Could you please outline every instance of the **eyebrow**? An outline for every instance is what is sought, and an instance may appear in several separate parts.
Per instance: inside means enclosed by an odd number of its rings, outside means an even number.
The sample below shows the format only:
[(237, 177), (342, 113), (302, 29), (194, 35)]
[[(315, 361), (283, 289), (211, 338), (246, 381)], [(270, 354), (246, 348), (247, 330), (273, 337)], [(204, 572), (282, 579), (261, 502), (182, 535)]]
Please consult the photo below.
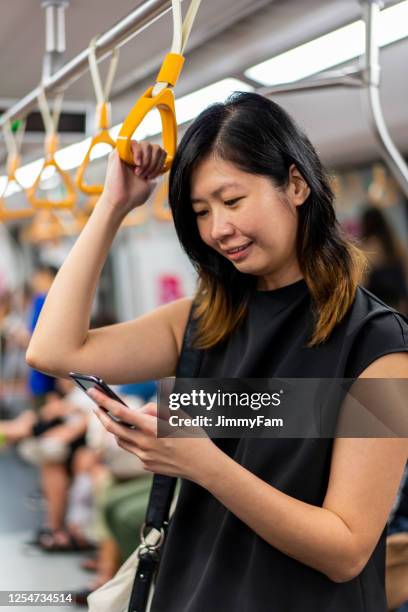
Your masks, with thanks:
[[(222, 185), (211, 193), (210, 196), (212, 197), (216, 197), (220, 195), (223, 191), (229, 188), (234, 187), (243, 188), (241, 187), (243, 186), (238, 183), (234, 182), (230, 182)], [(191, 204), (195, 204), (203, 202), (205, 202), (205, 200), (201, 198), (191, 198)]]

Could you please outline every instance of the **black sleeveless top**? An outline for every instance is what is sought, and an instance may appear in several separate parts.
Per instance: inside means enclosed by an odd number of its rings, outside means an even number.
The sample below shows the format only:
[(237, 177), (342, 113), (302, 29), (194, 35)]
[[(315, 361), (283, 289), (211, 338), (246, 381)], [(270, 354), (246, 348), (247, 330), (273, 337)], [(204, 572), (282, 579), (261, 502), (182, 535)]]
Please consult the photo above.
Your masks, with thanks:
[[(151, 611), (156, 612), (387, 612), (384, 583), (385, 565), (385, 529), (369, 561), (359, 576), (345, 583), (335, 583), (318, 571), (284, 554), (266, 542), (225, 507), (206, 490), (188, 480), (183, 480), (176, 510), (172, 519), (160, 566)], [(275, 377), (356, 378), (373, 361), (388, 353), (408, 351), (408, 321), (362, 288), (358, 288), (355, 300), (346, 317), (322, 346), (306, 348), (312, 327), (311, 301), (305, 281), (301, 280), (288, 286), (269, 291), (255, 291), (250, 301), (248, 315), (242, 326), (222, 344), (204, 352), (198, 377), (242, 377), (252, 378)], [(213, 440), (219, 447), (236, 461), (274, 487), (306, 503), (321, 507), (327, 490), (333, 439), (266, 439), (242, 438)]]

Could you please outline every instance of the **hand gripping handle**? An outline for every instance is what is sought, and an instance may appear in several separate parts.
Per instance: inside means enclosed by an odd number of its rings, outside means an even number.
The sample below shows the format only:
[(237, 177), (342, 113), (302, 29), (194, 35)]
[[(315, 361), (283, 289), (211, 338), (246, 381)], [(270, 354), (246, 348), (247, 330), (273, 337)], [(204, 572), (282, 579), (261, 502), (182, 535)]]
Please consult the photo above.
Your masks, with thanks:
[[(174, 93), (170, 87), (166, 87), (156, 95), (152, 94), (154, 87), (148, 88), (134, 106), (125, 120), (118, 136), (116, 144), (120, 158), (129, 165), (134, 165), (134, 161), (131, 146), (131, 137), (148, 113), (155, 108), (159, 110), (162, 125), (163, 148), (167, 151), (167, 156), (161, 173), (169, 170), (175, 155), (177, 144), (177, 125), (175, 111)], [(165, 83), (174, 86), (179, 76), (185, 59), (179, 54), (170, 53), (167, 54), (156, 80), (157, 83)]]

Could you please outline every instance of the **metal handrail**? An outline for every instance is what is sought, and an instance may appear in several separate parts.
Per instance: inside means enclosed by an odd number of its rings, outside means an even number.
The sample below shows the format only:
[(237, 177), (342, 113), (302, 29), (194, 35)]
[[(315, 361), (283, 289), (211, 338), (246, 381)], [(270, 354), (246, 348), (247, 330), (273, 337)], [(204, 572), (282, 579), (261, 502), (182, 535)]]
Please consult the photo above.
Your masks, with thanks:
[(362, 0), (366, 35), (365, 50), (362, 68), (353, 66), (338, 70), (324, 71), (318, 75), (305, 78), (295, 82), (264, 87), (256, 90), (263, 95), (270, 96), (278, 94), (341, 87), (359, 88), (364, 96), (365, 109), (368, 114), (370, 128), (378, 145), (383, 158), (404, 194), (408, 199), (408, 166), (392, 140), (385, 122), (379, 94), (380, 78), (379, 48), (378, 39), (378, 16), (384, 0)]
[(363, 74), (363, 83), (362, 92), (365, 96), (364, 102), (368, 112), (369, 124), (381, 151), (384, 159), (405, 195), (408, 199), (408, 166), (393, 141), (386, 125), (382, 109), (379, 92), (380, 80), (380, 70), (378, 36), (378, 22), (381, 0), (368, 0), (364, 7), (364, 18), (366, 25), (366, 40), (365, 63)]
[[(380, 74), (378, 34), (377, 28), (378, 16), (384, 0), (361, 0), (364, 7), (363, 13), (366, 31), (366, 45), (363, 68), (354, 67), (337, 70), (326, 71), (314, 77), (306, 78), (296, 82), (261, 88), (257, 91), (265, 96), (298, 91), (307, 91), (341, 86), (345, 87), (360, 88), (364, 93), (371, 129), (378, 144), (383, 157), (407, 198), (408, 196), (408, 166), (392, 140), (384, 120), (379, 94)], [(98, 38), (95, 51), (96, 57), (103, 59), (115, 48), (124, 44), (168, 11), (171, 7), (171, 0), (148, 0)], [(43, 83), (45, 93), (61, 92), (88, 70), (89, 47), (65, 65), (57, 72)], [(37, 88), (13, 106), (0, 117), (0, 128), (9, 120), (23, 117), (37, 105), (37, 100), (41, 87)]]
[[(106, 32), (100, 35), (96, 43), (95, 52), (97, 59), (103, 59), (111, 53), (113, 49), (122, 46), (171, 9), (171, 0), (147, 0)], [(67, 63), (58, 71), (42, 83), (42, 88), (47, 95), (53, 92), (62, 92), (85, 73), (89, 68), (88, 58), (89, 54), (89, 47), (88, 47)], [(39, 86), (28, 94), (4, 113), (0, 118), (0, 127), (9, 120), (24, 117), (37, 106), (37, 98), (41, 91)]]

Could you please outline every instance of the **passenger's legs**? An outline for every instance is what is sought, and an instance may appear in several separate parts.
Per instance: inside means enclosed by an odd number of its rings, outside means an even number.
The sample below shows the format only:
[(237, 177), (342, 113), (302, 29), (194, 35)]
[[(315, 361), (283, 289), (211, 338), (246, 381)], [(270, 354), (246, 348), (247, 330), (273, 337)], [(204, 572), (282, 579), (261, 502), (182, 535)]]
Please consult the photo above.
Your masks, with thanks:
[(69, 537), (64, 530), (64, 524), (69, 484), (69, 477), (65, 465), (56, 463), (49, 463), (41, 466), (40, 470), (41, 474), (41, 482), (43, 491), (47, 505), (47, 513), (46, 526), (53, 532), (48, 541), (47, 536), (42, 543), (46, 546), (54, 544), (63, 546), (69, 543)]
[(7, 442), (14, 443), (32, 435), (32, 429), (37, 420), (37, 417), (34, 411), (26, 410), (14, 419), (0, 421), (0, 435)]

